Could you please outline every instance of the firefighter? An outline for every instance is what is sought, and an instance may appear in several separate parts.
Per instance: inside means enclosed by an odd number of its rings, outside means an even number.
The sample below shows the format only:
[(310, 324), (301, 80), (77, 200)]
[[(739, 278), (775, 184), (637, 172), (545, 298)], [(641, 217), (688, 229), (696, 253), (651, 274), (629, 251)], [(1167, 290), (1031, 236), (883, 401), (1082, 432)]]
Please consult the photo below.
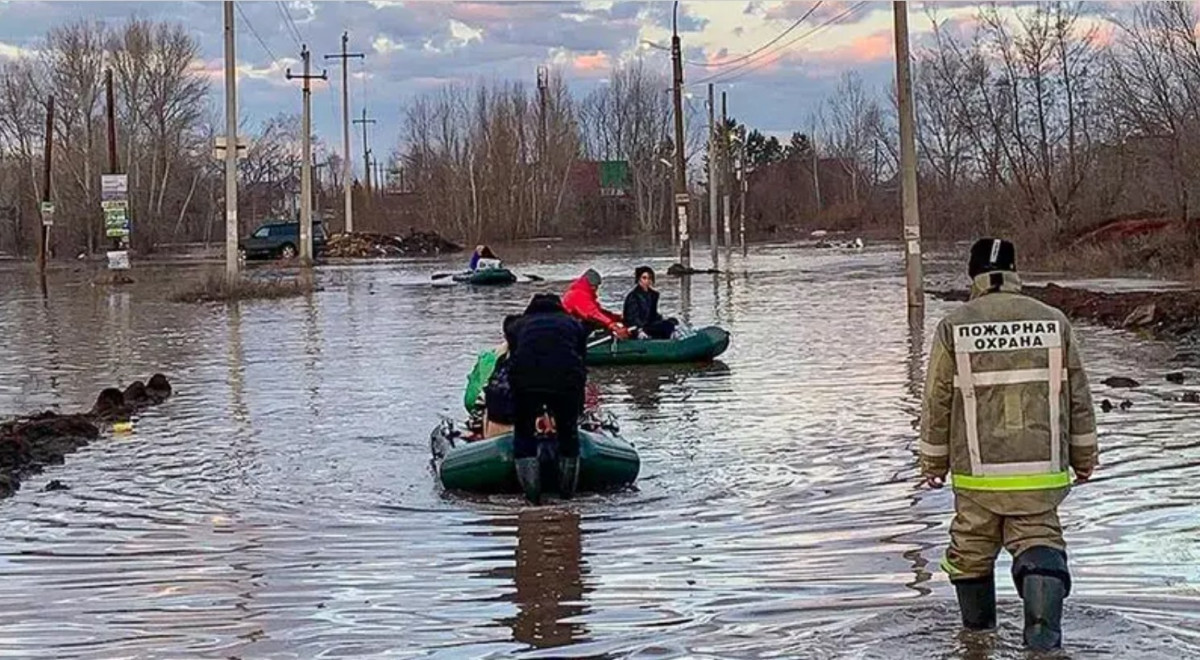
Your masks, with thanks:
[(931, 351), (922, 415), (920, 465), (926, 485), (941, 489), (949, 472), (956, 502), (950, 544), (942, 564), (955, 587), (964, 627), (977, 630), (996, 627), (994, 563), (1001, 546), (1013, 554), (1012, 578), (1024, 604), (1024, 641), (1034, 651), (1060, 648), (1062, 604), (1071, 587), (1064, 539), (1057, 509), (1071, 489), (1070, 467), (1079, 483), (1089, 480), (1098, 461), (1095, 419), (1087, 379), (1073, 330), (1062, 312), (1023, 294), (1015, 266), (1015, 248), (1008, 240), (982, 239), (972, 246), (968, 270), (972, 280), (970, 301), (940, 321)]

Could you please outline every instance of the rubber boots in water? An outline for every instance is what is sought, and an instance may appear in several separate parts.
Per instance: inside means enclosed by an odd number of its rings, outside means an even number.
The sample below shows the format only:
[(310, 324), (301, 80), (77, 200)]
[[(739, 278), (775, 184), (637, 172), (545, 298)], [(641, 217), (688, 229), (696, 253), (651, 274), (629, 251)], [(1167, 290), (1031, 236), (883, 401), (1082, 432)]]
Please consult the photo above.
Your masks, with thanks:
[(539, 458), (535, 457), (515, 459), (515, 467), (518, 481), (527, 499), (534, 504), (540, 504), (541, 494), (541, 468)]
[(953, 583), (955, 587), (963, 625), (967, 630), (988, 630), (996, 627), (996, 607), (994, 574), (984, 577), (956, 580)]
[(579, 477), (580, 461), (578, 457), (566, 458), (568, 457), (560, 457), (558, 461), (559, 483), (559, 494), (564, 499), (569, 499), (573, 497), (576, 491)]
[(1061, 622), (1064, 599), (1069, 595), (1071, 583), (1065, 553), (1056, 549), (1040, 546), (1029, 549), (1014, 559), (1013, 570), (1014, 582), (1024, 604), (1024, 640), (1027, 647), (1035, 651), (1049, 651), (1061, 648), (1062, 640)]

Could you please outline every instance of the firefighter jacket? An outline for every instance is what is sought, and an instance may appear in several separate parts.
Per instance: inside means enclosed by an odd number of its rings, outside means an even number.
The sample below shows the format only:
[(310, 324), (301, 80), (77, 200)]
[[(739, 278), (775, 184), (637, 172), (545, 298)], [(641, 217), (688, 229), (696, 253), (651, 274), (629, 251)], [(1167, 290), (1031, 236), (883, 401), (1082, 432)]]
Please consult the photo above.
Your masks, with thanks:
[(920, 447), (921, 470), (926, 476), (945, 476), (948, 470), (956, 496), (964, 496), (999, 515), (1032, 515), (1056, 508), (1068, 494), (1071, 482), (1068, 466), (1082, 471), (1096, 466), (1098, 455), (1095, 420), (1089, 386), (1072, 329), (1063, 312), (1020, 293), (1020, 278), (1013, 272), (986, 272), (974, 278), (970, 301), (940, 321), (932, 346), (923, 405)]

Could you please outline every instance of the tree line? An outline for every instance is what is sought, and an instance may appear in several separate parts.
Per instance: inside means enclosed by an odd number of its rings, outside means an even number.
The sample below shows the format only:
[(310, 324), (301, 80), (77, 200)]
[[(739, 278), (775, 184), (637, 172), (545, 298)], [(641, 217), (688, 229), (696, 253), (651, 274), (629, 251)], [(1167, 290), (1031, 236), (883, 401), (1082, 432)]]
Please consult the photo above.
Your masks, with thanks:
[[(223, 163), (214, 157), (215, 136), (224, 133), (222, 119), (213, 109), (213, 86), (202, 68), (198, 41), (183, 25), (135, 19), (118, 26), (92, 21), (79, 21), (53, 28), (40, 43), (23, 56), (0, 63), (0, 252), (28, 255), (36, 251), (43, 185), (44, 149), (49, 98), (54, 98), (51, 198), (56, 207), (51, 249), (62, 258), (107, 247), (100, 204), (100, 175), (110, 171), (105, 93), (106, 70), (112, 72), (118, 172), (128, 175), (133, 248), (149, 252), (162, 243), (222, 242), (224, 234)], [(249, 146), (239, 164), (239, 215), (245, 232), (251, 223), (290, 211), (299, 188), (299, 116), (285, 113), (239, 127), (240, 140)], [(341, 161), (318, 140), (315, 147), (321, 194), (332, 198), (340, 183)]]
[[(1140, 214), (1169, 215), (1198, 233), (1194, 200), (1200, 188), (1200, 56), (1194, 6), (1181, 2), (1143, 3), (1103, 29), (1087, 21), (1080, 3), (1047, 2), (1014, 9), (982, 7), (969, 23), (944, 21), (931, 9), (932, 37), (913, 57), (922, 217), (926, 235), (945, 239), (1002, 231), (1049, 240), (1108, 218)], [(398, 234), (412, 227), (433, 228), (459, 239), (514, 239), (531, 236), (669, 232), (673, 200), (674, 140), (670, 77), (635, 59), (615, 65), (606, 84), (581, 95), (553, 70), (537, 85), (508, 80), (451, 85), (411, 100), (387, 121), (399, 122), (400, 142), (389, 162), (388, 195), (378, 202), (359, 200), (364, 228)], [(197, 41), (181, 25), (133, 19), (120, 26), (81, 21), (53, 29), (33, 53), (0, 66), (0, 251), (29, 254), (35, 243), (47, 98), (55, 96), (53, 197), (57, 204), (55, 245), (61, 252), (103, 248), (98, 175), (107, 170), (103, 83), (106, 68), (114, 73), (120, 171), (129, 173), (135, 248), (146, 250), (163, 243), (223, 240), (222, 164), (213, 158), (212, 145), (222, 123), (213, 111), (215, 90), (199, 63)], [(731, 160), (742, 162), (747, 177), (746, 216), (751, 233), (779, 228), (886, 228), (899, 233), (898, 137), (894, 85), (872, 90), (851, 72), (816, 112), (787, 136), (763, 133), (732, 119), (718, 128), (723, 183), (736, 192)], [(298, 188), (299, 121), (285, 113), (243, 128), (249, 152), (239, 163), (239, 214), (244, 224), (291, 211)], [(700, 106), (685, 104), (687, 165), (695, 203), (693, 219), (705, 224), (707, 130)], [(339, 156), (317, 139), (318, 203), (336, 229), (341, 171)], [(595, 161), (623, 161), (628, 174), (621, 196), (601, 195), (579, 179)]]

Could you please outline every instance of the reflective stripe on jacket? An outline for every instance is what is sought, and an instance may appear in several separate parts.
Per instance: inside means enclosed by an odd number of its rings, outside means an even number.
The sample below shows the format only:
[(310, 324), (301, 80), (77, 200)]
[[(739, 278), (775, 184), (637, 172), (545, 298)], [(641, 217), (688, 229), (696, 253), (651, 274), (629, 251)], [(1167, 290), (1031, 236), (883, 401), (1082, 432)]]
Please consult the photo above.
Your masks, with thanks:
[(920, 450), (923, 473), (944, 476), (949, 470), (955, 491), (1000, 514), (1017, 515), (1038, 513), (1057, 506), (1070, 490), (1069, 466), (1084, 470), (1097, 464), (1097, 446), (1091, 396), (1072, 328), (1062, 312), (1020, 293), (1020, 280), (1014, 272), (983, 273), (973, 281), (971, 301), (954, 311), (939, 324), (931, 353), (923, 411)]

